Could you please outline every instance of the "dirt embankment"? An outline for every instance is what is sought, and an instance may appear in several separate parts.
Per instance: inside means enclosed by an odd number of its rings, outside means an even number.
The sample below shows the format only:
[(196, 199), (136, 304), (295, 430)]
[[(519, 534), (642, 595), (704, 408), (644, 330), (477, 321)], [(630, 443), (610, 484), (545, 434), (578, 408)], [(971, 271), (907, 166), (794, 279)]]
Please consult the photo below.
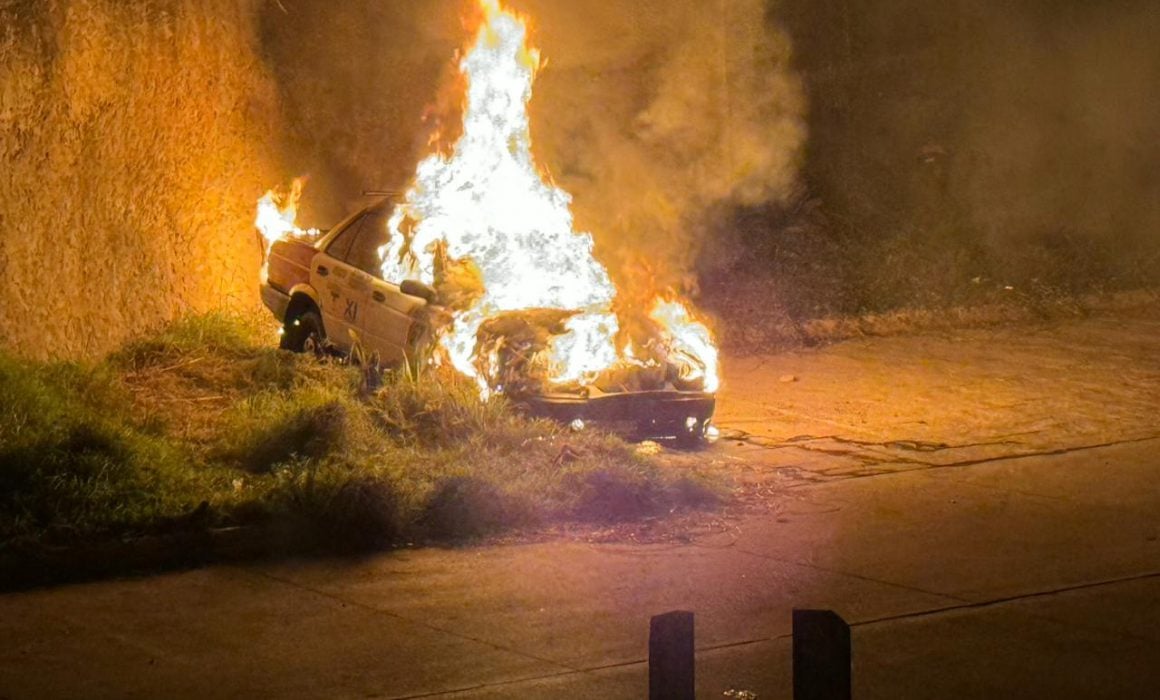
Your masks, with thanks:
[(155, 0), (147, 3), (104, 0), (0, 2), (0, 345), (29, 356), (93, 356), (116, 345), (124, 337), (188, 311), (256, 304), (258, 249), (248, 225), (257, 196), (282, 176), (275, 157), (279, 111), (276, 89), (259, 57), (255, 0)]

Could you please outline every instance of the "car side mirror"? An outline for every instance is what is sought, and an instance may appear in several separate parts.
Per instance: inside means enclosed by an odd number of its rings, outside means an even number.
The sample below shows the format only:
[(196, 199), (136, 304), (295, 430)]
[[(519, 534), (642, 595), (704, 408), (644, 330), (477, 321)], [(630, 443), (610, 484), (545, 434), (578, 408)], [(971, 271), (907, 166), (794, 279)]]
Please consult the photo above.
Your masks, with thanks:
[(429, 303), (433, 303), (436, 296), (436, 292), (432, 287), (421, 281), (417, 280), (404, 280), (400, 285), (399, 290), (405, 295), (412, 296), (424, 299)]

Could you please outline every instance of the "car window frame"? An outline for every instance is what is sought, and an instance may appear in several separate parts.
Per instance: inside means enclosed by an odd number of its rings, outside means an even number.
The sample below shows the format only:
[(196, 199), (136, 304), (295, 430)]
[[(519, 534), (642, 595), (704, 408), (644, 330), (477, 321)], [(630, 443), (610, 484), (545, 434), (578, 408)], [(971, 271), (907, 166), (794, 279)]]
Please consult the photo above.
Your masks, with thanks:
[[(350, 253), (360, 234), (369, 212), (364, 212), (339, 231), (327, 244), (324, 252), (330, 257), (347, 264)], [(339, 244), (350, 241), (341, 255), (335, 249)]]
[[(348, 258), (344, 261), (353, 268), (361, 271), (379, 280), (383, 280), (382, 269), (382, 258), (378, 251), (389, 242), (389, 232), (387, 227), (389, 220), (389, 213), (381, 210), (370, 210), (360, 220), (360, 228), (348, 252)], [(370, 252), (371, 259), (357, 261), (353, 259), (356, 250), (362, 243), (365, 237), (375, 235), (373, 229), (377, 226), (382, 228), (378, 233), (380, 237), (377, 243)], [(365, 262), (370, 263), (374, 269), (367, 269), (361, 265)]]

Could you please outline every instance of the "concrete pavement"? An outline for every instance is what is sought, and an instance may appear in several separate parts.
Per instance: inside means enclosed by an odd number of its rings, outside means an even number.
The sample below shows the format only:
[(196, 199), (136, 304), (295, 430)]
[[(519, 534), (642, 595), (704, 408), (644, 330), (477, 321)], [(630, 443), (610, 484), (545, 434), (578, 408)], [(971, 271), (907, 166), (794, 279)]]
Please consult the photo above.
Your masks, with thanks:
[(790, 697), (790, 610), (795, 607), (834, 608), (852, 624), (856, 697), (1160, 697), (1160, 342), (1160, 321), (1141, 313), (1046, 328), (860, 341), (822, 350), (727, 363), (720, 419), (729, 439), (703, 453), (683, 456), (738, 482), (746, 512), (692, 528), (681, 543), (640, 545), (561, 541), (452, 550), (406, 550), (358, 561), (294, 562), (215, 568), (137, 580), (100, 583), (0, 596), (0, 698), (73, 697), (289, 697), (644, 698), (648, 617), (678, 607), (697, 612), (698, 697), (726, 697), (726, 691), (753, 691), (760, 698)]

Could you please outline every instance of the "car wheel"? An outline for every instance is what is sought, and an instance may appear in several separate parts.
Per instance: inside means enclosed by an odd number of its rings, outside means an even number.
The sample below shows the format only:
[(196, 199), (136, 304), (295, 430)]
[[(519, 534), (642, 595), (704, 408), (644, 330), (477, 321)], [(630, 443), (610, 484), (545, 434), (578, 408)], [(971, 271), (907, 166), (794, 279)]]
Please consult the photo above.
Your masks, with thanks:
[(675, 437), (676, 445), (681, 449), (690, 450), (702, 447), (707, 444), (706, 435), (708, 424), (708, 420), (697, 420), (694, 424), (677, 433)]
[(307, 310), (285, 324), (280, 347), (293, 352), (308, 353), (321, 357), (324, 353), (324, 344), (325, 336), (321, 318), (316, 311)]

